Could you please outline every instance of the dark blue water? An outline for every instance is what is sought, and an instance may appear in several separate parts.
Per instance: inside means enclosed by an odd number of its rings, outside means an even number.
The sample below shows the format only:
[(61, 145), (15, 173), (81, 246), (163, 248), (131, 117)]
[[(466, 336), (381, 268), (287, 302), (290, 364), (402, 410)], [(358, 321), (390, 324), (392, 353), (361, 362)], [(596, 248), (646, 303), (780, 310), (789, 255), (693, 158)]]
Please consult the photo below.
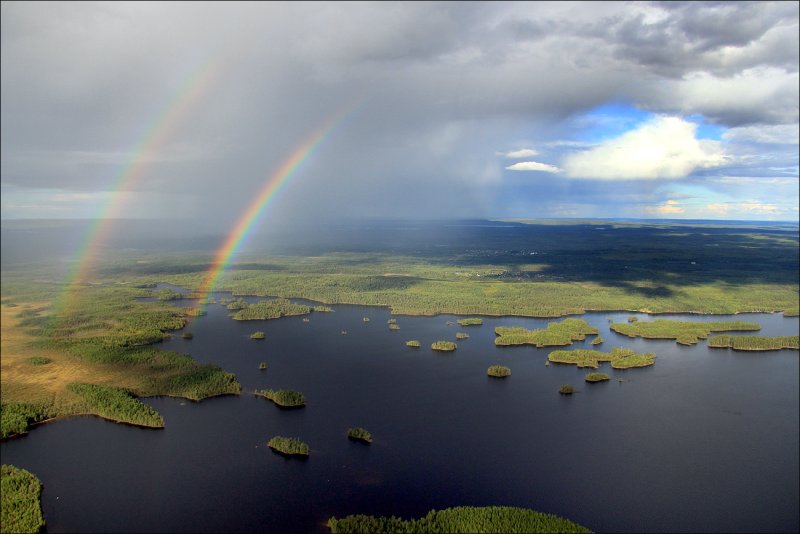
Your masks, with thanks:
[[(37, 427), (26, 437), (2, 443), (2, 461), (32, 470), (45, 484), (42, 500), (49, 531), (227, 531), (324, 532), (327, 517), (359, 513), (418, 517), (433, 509), (461, 505), (515, 505), (561, 515), (599, 531), (798, 531), (798, 515), (798, 351), (749, 353), (681, 346), (672, 341), (631, 339), (610, 332), (608, 318), (624, 322), (630, 313), (597, 313), (584, 316), (606, 339), (600, 350), (623, 346), (657, 353), (655, 367), (620, 371), (601, 366), (613, 379), (601, 384), (584, 384), (585, 369), (544, 363), (550, 349), (494, 346), (493, 328), (501, 324), (543, 328), (548, 320), (486, 317), (479, 327), (447, 326), (458, 317), (397, 317), (400, 331), (389, 331), (387, 309), (337, 305), (334, 312), (269, 321), (231, 321), (225, 308), (216, 303), (189, 327), (195, 338), (187, 341), (177, 335), (163, 345), (236, 373), (244, 389), (242, 395), (217, 398), (196, 403), (166, 397), (146, 400), (166, 418), (165, 430), (144, 430), (84, 416)], [(799, 319), (773, 314), (749, 314), (737, 316), (661, 316), (689, 320), (753, 320), (763, 325), (760, 335), (797, 335)], [(247, 391), (263, 387), (295, 389), (305, 394), (308, 404), (305, 409), (285, 411)], [(274, 435), (298, 436), (313, 449), (308, 460), (286, 459), (270, 451), (264, 443)], [(471, 334), (454, 353), (433, 353), (429, 343), (441, 339), (454, 340), (457, 330)], [(370, 429), (375, 440), (370, 447), (345, 438), (351, 425)], [(508, 365), (514, 374), (503, 381), (486, 377), (488, 365)], [(563, 383), (572, 383), (579, 392), (567, 398), (557, 393)], [(267, 333), (264, 342), (248, 339), (255, 329)], [(420, 339), (420, 350), (404, 346), (407, 339)], [(593, 335), (573, 348), (588, 347)]]

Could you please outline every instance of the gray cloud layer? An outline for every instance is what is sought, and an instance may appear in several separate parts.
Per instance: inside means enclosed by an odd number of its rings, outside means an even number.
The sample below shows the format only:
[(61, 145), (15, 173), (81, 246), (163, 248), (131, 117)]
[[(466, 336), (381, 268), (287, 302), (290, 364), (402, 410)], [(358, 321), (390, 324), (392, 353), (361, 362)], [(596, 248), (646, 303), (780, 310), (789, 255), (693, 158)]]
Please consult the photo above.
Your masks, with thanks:
[[(756, 133), (771, 124), (795, 129), (798, 121), (798, 5), (794, 3), (399, 3), (134, 3), (2, 3), (2, 182), (13, 191), (52, 189), (82, 193), (109, 190), (187, 79), (209, 61), (218, 72), (186, 114), (144, 158), (142, 175), (129, 185), (134, 191), (175, 197), (175, 212), (194, 217), (212, 214), (223, 223), (234, 220), (268, 176), (294, 148), (332, 114), (355, 101), (360, 105), (323, 144), (281, 195), (273, 216), (320, 214), (502, 216), (503, 195), (531, 196), (530, 177), (508, 177), (500, 153), (575, 138), (569, 119), (607, 102), (624, 102), (659, 113), (702, 116), (724, 127), (749, 128)], [(537, 198), (574, 199), (574, 185), (554, 182), (536, 185)], [(165, 216), (163, 200), (134, 206), (140, 215)], [(572, 149), (563, 145), (535, 158), (554, 165)], [(600, 186), (585, 184), (587, 198), (601, 194)], [(796, 167), (796, 160), (783, 154), (778, 159)]]

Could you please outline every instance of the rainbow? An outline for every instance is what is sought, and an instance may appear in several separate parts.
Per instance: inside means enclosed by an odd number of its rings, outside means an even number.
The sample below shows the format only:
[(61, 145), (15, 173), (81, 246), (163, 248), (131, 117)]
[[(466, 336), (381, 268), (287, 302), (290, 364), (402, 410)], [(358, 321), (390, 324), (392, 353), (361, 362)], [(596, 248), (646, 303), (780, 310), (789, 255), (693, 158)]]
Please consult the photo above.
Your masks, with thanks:
[(132, 155), (113, 182), (110, 188), (111, 193), (107, 201), (100, 206), (83, 240), (73, 266), (67, 274), (64, 289), (54, 302), (52, 309), (53, 315), (57, 315), (67, 309), (78, 286), (85, 285), (102, 243), (106, 242), (113, 224), (112, 218), (121, 212), (125, 200), (124, 195), (144, 172), (148, 162), (166, 143), (173, 135), (189, 111), (193, 109), (202, 96), (207, 90), (212, 80), (217, 77), (221, 65), (219, 61), (212, 59), (194, 72), (179, 89), (161, 112), (133, 151)]
[(206, 273), (197, 291), (198, 304), (191, 315), (198, 315), (202, 313), (203, 306), (209, 294), (214, 288), (234, 255), (249, 236), (260, 216), (286, 183), (329, 135), (358, 106), (350, 104), (333, 115), (306, 138), (264, 183), (259, 193), (247, 208), (214, 256), (211, 266)]

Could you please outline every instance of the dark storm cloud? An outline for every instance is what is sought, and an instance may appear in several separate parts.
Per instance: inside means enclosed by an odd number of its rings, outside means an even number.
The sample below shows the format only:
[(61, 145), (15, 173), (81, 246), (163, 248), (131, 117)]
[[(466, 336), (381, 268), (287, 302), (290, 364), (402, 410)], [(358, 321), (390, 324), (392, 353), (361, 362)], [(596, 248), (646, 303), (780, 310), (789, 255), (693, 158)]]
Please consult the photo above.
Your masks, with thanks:
[[(284, 159), (329, 117), (355, 102), (357, 108), (317, 149), (284, 190), (268, 218), (346, 214), (492, 216), (503, 210), (509, 177), (496, 153), (522, 147), (538, 148), (537, 162), (555, 165), (566, 152), (556, 141), (575, 139), (572, 117), (609, 102), (624, 102), (661, 113), (700, 114), (725, 126), (797, 123), (797, 4), (778, 3), (723, 4), (568, 3), (2, 3), (2, 181), (16, 192), (25, 188), (82, 192), (108, 191), (131, 161), (140, 161), (141, 174), (129, 187), (143, 194), (177, 195), (200, 216), (233, 221)], [(210, 61), (218, 72), (187, 113), (151, 151), (138, 150), (188, 79)], [(564, 200), (576, 186), (554, 178), (545, 183), (517, 175), (514, 191), (529, 198)], [(163, 203), (135, 206), (139, 213), (160, 216)]]

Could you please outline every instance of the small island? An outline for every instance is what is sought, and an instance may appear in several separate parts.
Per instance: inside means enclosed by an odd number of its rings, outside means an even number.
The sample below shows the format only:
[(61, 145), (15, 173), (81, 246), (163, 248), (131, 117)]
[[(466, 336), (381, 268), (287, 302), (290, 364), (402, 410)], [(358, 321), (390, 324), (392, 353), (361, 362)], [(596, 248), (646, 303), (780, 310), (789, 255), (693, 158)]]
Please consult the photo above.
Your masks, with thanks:
[(348, 438), (352, 440), (359, 441), (369, 444), (372, 442), (372, 436), (370, 432), (363, 428), (359, 427), (349, 428), (347, 434)]
[(302, 393), (291, 390), (278, 390), (267, 389), (263, 390), (255, 390), (254, 393), (256, 396), (260, 396), (270, 400), (280, 407), (285, 408), (297, 408), (305, 406), (305, 399)]
[[(239, 310), (232, 318), (236, 320), (263, 320), (276, 319), (284, 317), (310, 314), (311, 309), (309, 306), (291, 303), (288, 299), (278, 298), (279, 299), (263, 300), (253, 304), (248, 304), (242, 301), (244, 305), (240, 307), (234, 308)], [(235, 304), (239, 307), (239, 303), (233, 303), (228, 305), (228, 309), (232, 309), (231, 305)]]
[(466, 319), (461, 319), (457, 320), (457, 323), (462, 326), (475, 326), (482, 325), (484, 321), (480, 318), (464, 318)]
[(250, 335), (250, 339), (257, 340), (264, 340), (265, 338), (265, 333), (262, 331), (256, 331)]
[(511, 375), (511, 371), (509, 367), (504, 366), (500, 365), (493, 365), (488, 368), (487, 372), (488, 376), (499, 378), (503, 378), (507, 377)]
[(181, 337), (184, 339), (189, 340), (193, 339), (193, 333), (191, 332), (183, 332)]
[(389, 326), (389, 330), (394, 331), (400, 330), (400, 326), (395, 323), (392, 323), (387, 326)]
[(608, 381), (610, 378), (608, 374), (602, 373), (590, 373), (585, 376), (585, 381), (590, 383), (594, 383), (604, 381)]
[(457, 332), (456, 335), (456, 339), (465, 339), (469, 338), (469, 334), (468, 334), (461, 332)]
[(563, 384), (565, 385), (561, 385), (559, 389), (559, 393), (563, 395), (570, 395), (574, 393), (574, 389), (572, 385), (568, 384)]
[(431, 348), (436, 351), (454, 351), (457, 347), (456, 343), (447, 341), (437, 341), (432, 343)]
[(267, 365), (266, 362), (260, 362), (259, 367), (260, 370), (265, 370), (267, 369)]
[(314, 313), (315, 312), (319, 312), (328, 313), (335, 311), (331, 307), (324, 305), (318, 305), (313, 308)]
[(365, 322), (370, 322), (370, 318), (368, 317), (363, 317), (362, 321)]
[(591, 345), (597, 345), (602, 344), (604, 340), (603, 339), (601, 336), (597, 336), (593, 341), (592, 339)]
[(739, 351), (768, 351), (786, 349), (792, 349), (796, 350), (800, 349), (800, 336), (783, 336), (773, 337), (751, 336), (739, 336), (721, 335), (709, 338), (708, 345), (711, 348), (729, 348)]
[(410, 340), (405, 342), (406, 346), (411, 347), (418, 348), (422, 345), (421, 344), (419, 340)]
[(267, 444), (270, 449), (285, 456), (297, 456), (308, 457), (310, 449), (308, 445), (297, 438), (279, 436), (275, 436), (268, 441)]

